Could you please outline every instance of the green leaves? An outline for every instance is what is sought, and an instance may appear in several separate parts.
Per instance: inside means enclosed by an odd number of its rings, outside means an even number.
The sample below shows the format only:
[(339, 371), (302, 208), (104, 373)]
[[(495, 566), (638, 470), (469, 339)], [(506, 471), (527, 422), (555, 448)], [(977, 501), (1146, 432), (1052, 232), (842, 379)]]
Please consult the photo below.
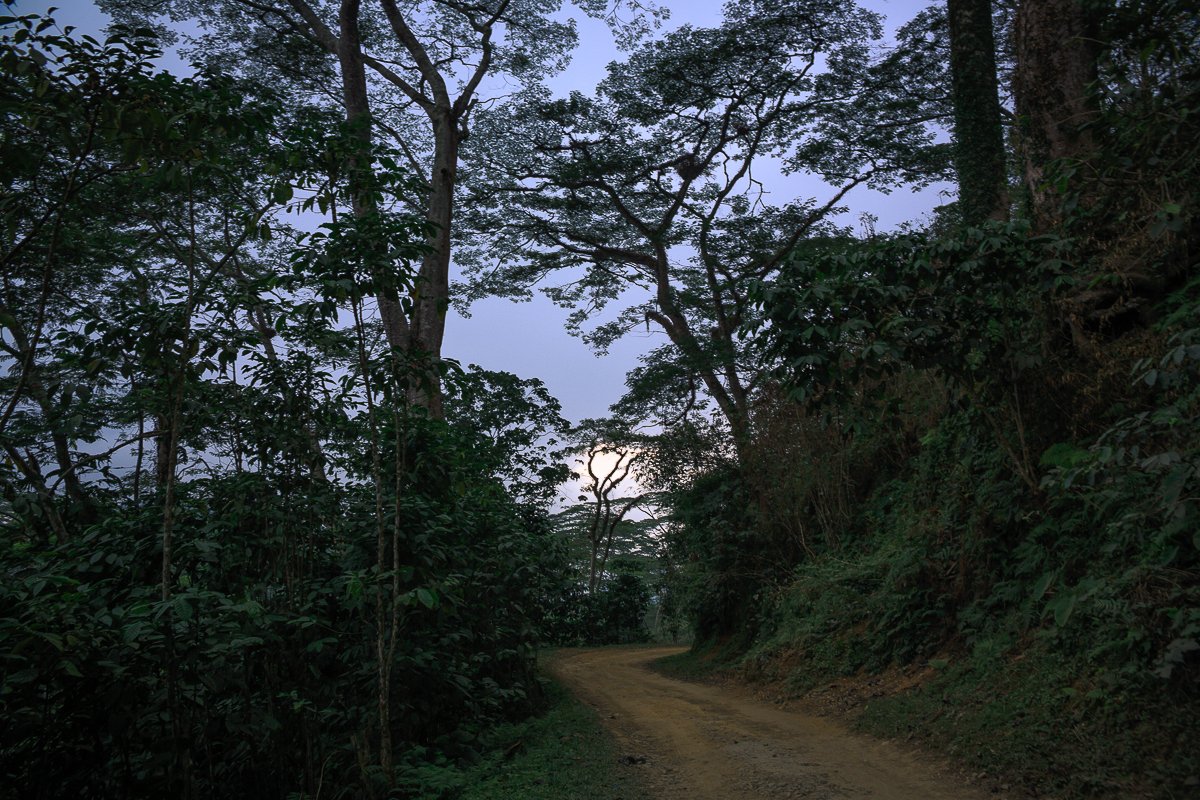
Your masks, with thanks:
[(1154, 672), (1159, 678), (1168, 679), (1185, 663), (1189, 653), (1200, 651), (1200, 641), (1194, 638), (1179, 637), (1171, 641), (1164, 653), (1159, 666)]
[[(429, 229), (422, 218), (393, 211), (398, 194), (423, 192), (393, 151), (352, 149), (338, 115), (276, 106), (266, 90), (210, 74), (182, 80), (154, 70), (149, 43), (129, 31), (107, 41), (51, 37), (51, 28), (30, 23), (20, 43), (0, 46), (0, 151), (5, 191), (0, 198), (0, 318), (5, 396), (0, 474), (6, 500), (0, 506), (0, 755), (11, 791), (30, 796), (141, 793), (262, 796), (264, 764), (271, 763), (268, 792), (317, 794), (320, 780), (361, 789), (356, 738), (378, 763), (379, 675), (395, 689), (388, 707), (396, 750), (465, 756), (481, 725), (523, 711), (529, 704), (537, 602), (560, 555), (535, 508), (516, 506), (495, 474), (526, 480), (538, 501), (559, 475), (542, 435), (562, 422), (543, 385), (498, 374), (480, 382), (455, 428), (428, 419), (410, 405), (410, 395), (430, 384), (425, 355), (388, 347), (372, 319), (374, 297), (392, 298), (410, 310)], [(344, 167), (359, 156), (371, 159), (378, 213), (354, 215)], [(303, 239), (288, 224), (287, 212), (327, 214), (328, 224)], [(179, 758), (198, 765), (185, 792), (171, 775)], [(475, 445), (491, 440), (484, 421), (503, 431), (487, 458)], [(164, 518), (171, 519), (170, 558), (164, 558)], [(454, 363), (442, 362), (451, 382), (463, 376)], [(365, 325), (348, 329), (351, 304)]]
[(1052, 613), (1055, 624), (1060, 628), (1066, 625), (1080, 599), (1079, 593), (1075, 591), (1066, 591), (1057, 595), (1045, 605), (1045, 613)]
[(554, 503), (558, 487), (567, 477), (562, 449), (556, 443), (565, 433), (569, 423), (561, 417), (561, 407), (538, 378), (524, 379), (509, 373), (486, 370), (471, 364), (467, 370), (446, 376), (446, 417), (471, 441), (481, 468), (503, 481), (509, 492), (520, 502), (544, 509)]
[(1043, 453), (1039, 460), (1040, 464), (1045, 467), (1071, 469), (1086, 463), (1093, 458), (1092, 453), (1071, 443), (1060, 442), (1052, 445)]
[(437, 607), (439, 602), (437, 596), (433, 592), (428, 589), (422, 587), (415, 590), (415, 595), (419, 603), (427, 609), (433, 609)]
[(1036, 603), (1042, 599), (1058, 577), (1057, 571), (1050, 571), (1043, 574), (1034, 587), (1029, 598)]
[(909, 369), (934, 369), (957, 386), (974, 387), (983, 373), (985, 386), (995, 386), (1041, 363), (1043, 321), (1038, 316), (1056, 292), (1063, 262), (1055, 257), (1060, 245), (1054, 238), (1029, 239), (1023, 226), (1011, 223), (970, 230), (960, 236), (936, 239), (908, 235), (869, 244), (798, 252), (777, 282), (758, 284), (753, 295), (770, 324), (756, 326), (766, 340), (768, 353), (783, 362), (778, 373), (798, 401), (833, 401), (863, 384)]

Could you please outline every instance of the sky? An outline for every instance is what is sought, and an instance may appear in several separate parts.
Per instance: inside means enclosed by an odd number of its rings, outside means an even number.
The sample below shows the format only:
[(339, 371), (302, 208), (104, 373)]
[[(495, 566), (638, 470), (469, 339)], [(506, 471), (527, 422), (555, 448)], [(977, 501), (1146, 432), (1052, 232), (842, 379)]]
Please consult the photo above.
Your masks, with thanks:
[[(568, 313), (538, 293), (533, 301), (521, 303), (497, 299), (477, 301), (468, 320), (451, 311), (446, 327), (444, 355), (464, 363), (541, 379), (562, 405), (564, 416), (575, 423), (584, 418), (605, 416), (609, 406), (623, 394), (625, 374), (637, 364), (637, 357), (666, 340), (661, 332), (641, 330), (613, 344), (606, 356), (596, 356), (587, 345), (565, 333), (564, 324)], [(878, 230), (887, 231), (904, 222), (916, 220), (947, 200), (946, 186), (936, 186), (914, 195), (903, 189), (888, 196), (859, 187), (846, 198), (851, 210), (840, 222), (852, 225), (863, 211), (879, 217)], [(564, 94), (575, 88), (588, 93), (604, 76), (607, 64), (620, 56), (605, 25), (576, 13), (581, 41), (570, 66), (550, 83), (553, 90)], [(44, 13), (49, 6), (57, 6), (55, 17), (62, 25), (76, 25), (81, 32), (99, 33), (107, 21), (90, 0), (19, 0), (14, 7), (21, 13)], [(698, 26), (719, 24), (723, 2), (719, 0), (659, 0), (671, 13), (667, 29), (688, 23)], [(929, 4), (924, 0), (860, 0), (861, 4), (884, 15), (889, 33)], [(767, 187), (779, 197), (809, 196), (828, 197), (831, 191), (813, 177), (779, 175)], [(164, 62), (164, 67), (175, 70), (186, 66), (177, 60)]]

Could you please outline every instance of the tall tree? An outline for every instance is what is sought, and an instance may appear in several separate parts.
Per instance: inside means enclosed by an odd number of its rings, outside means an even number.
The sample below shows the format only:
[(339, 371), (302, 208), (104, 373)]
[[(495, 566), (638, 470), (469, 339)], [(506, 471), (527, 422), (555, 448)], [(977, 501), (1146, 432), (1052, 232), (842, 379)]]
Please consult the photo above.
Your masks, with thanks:
[[(351, 179), (351, 212), (365, 219), (378, 212), (372, 189), (377, 167), (367, 156), (375, 140), (387, 140), (401, 148), (421, 185), (413, 192), (394, 199), (429, 222), (427, 248), (408, 297), (401, 297), (392, 280), (381, 280), (376, 302), (388, 345), (435, 364), (424, 381), (414, 383), (413, 398), (440, 417), (443, 402), (436, 365), (441, 355), (450, 291), (450, 270), (461, 143), (468, 138), (473, 111), (490, 100), (484, 79), (505, 77), (520, 82), (535, 80), (564, 66), (576, 41), (574, 24), (553, 19), (562, 0), (379, 0), (378, 5), (357, 0), (317, 3), (306, 0), (226, 0), (215, 4), (206, 0), (101, 0), (101, 4), (122, 19), (154, 20), (164, 13), (195, 20), (206, 33), (192, 40), (194, 51), (212, 63), (232, 64), (290, 89), (296, 97), (335, 97), (359, 146), (345, 167)], [(624, 1), (586, 0), (578, 4), (587, 14), (604, 17), (625, 35), (635, 35), (642, 18), (626, 21), (617, 13)]]
[(955, 164), (959, 187), (959, 207), (963, 222), (968, 225), (977, 225), (989, 218), (1003, 218), (1007, 212), (1006, 161), (1000, 106), (991, 0), (947, 0), (955, 137)]
[[(871, 68), (870, 44), (880, 33), (878, 18), (846, 0), (791, 0), (729, 4), (725, 22), (717, 28), (682, 27), (615, 65), (592, 99), (577, 92), (558, 100), (545, 91), (527, 91), (524, 104), (481, 115), (476, 126), (504, 145), (477, 154), (487, 168), (475, 175), (470, 228), (481, 232), (467, 258), (476, 294), (520, 295), (551, 274), (570, 276), (546, 291), (559, 303), (576, 308), (570, 322), (577, 331), (607, 305), (628, 292), (633, 303), (586, 335), (598, 348), (638, 327), (654, 325), (666, 335), (681, 374), (717, 404), (738, 446), (748, 438), (750, 401), (763, 373), (754, 344), (740, 340), (737, 331), (755, 314), (749, 295), (751, 284), (773, 274), (805, 238), (832, 232), (828, 218), (857, 185), (885, 187), (897, 176), (928, 180), (930, 136), (917, 120), (875, 117), (866, 108), (885, 75)], [(825, 197), (772, 206), (754, 171), (773, 159), (788, 172), (816, 172), (833, 184)]]

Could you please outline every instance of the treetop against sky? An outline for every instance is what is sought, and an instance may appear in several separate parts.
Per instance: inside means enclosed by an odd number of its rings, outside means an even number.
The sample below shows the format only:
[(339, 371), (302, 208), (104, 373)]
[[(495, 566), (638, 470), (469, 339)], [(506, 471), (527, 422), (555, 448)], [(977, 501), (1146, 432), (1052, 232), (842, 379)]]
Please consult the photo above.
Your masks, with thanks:
[[(514, 303), (504, 298), (486, 298), (473, 303), (467, 320), (452, 309), (447, 324), (443, 355), (466, 364), (475, 362), (489, 369), (509, 371), (522, 376), (541, 378), (562, 404), (564, 416), (573, 420), (606, 415), (608, 407), (624, 393), (626, 373), (638, 363), (639, 357), (665, 341), (664, 334), (652, 326), (611, 343), (606, 356), (597, 357), (586, 343), (565, 333), (564, 325), (568, 312), (538, 293), (527, 303)], [(579, 44), (566, 69), (546, 81), (555, 95), (566, 97), (572, 90), (590, 93), (605, 76), (608, 63), (624, 58), (607, 26), (569, 5), (561, 14), (574, 18), (579, 32)], [(947, 200), (948, 186), (938, 184), (916, 193), (903, 189), (887, 195), (860, 185), (844, 199), (849, 211), (838, 220), (841, 224), (856, 225), (862, 214), (875, 216), (878, 230), (887, 230), (916, 219)], [(83, 33), (99, 34), (110, 19), (90, 0), (18, 0), (14, 8), (20, 13), (43, 13), (55, 6), (54, 16), (62, 25), (74, 25)], [(783, 175), (777, 162), (765, 161), (754, 172), (777, 202), (799, 197), (829, 197), (831, 188), (815, 176), (798, 173)], [(720, 25), (724, 3), (719, 0), (660, 0), (670, 14), (659, 35), (686, 24), (701, 27)], [(896, 29), (928, 5), (920, 0), (866, 0), (859, 4), (884, 16), (885, 36), (890, 37)], [(172, 48), (161, 61), (164, 68), (178, 72), (189, 70), (186, 60)]]

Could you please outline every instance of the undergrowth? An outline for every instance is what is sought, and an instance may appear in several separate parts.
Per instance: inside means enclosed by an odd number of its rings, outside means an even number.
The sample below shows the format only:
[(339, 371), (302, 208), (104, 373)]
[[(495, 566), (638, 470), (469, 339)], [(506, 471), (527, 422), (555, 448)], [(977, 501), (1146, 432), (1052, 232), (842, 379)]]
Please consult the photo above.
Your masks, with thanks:
[(922, 447), (899, 474), (864, 496), (839, 548), (797, 564), (790, 580), (758, 595), (755, 642), (732, 652), (715, 639), (700, 651), (665, 662), (662, 668), (681, 678), (701, 678), (721, 668), (770, 683), (788, 695), (842, 692), (842, 707), (856, 707), (856, 723), (871, 733), (921, 742), (990, 777), (993, 784), (1056, 797), (1183, 797), (1200, 786), (1200, 758), (1196, 755), (1197, 645), (1200, 592), (1197, 582), (1196, 513), (1190, 501), (1197, 454), (1194, 429), (1179, 420), (1192, 418), (1198, 385), (1188, 331), (1173, 338), (1166, 352), (1137, 366), (1168, 383), (1145, 413), (1118, 409), (1103, 432), (1074, 443), (1051, 445), (1041, 459), (1044, 476), (1036, 496), (1012, 477), (1001, 454), (963, 413), (948, 413), (922, 437)]
[(463, 766), (446, 763), (422, 766), (412, 774), (411, 797), (421, 800), (627, 800), (643, 800), (647, 797), (634, 776), (620, 767), (614, 742), (600, 724), (595, 712), (576, 700), (555, 682), (547, 680), (545, 686), (548, 707), (543, 714), (517, 723), (501, 726), (490, 733), (482, 755), (474, 764)]
[(1094, 677), (1082, 659), (1067, 660), (1041, 640), (1019, 649), (1002, 640), (984, 640), (963, 657), (937, 661), (943, 666), (931, 680), (904, 693), (869, 701), (856, 719), (858, 727), (878, 735), (922, 742), (1016, 789), (1023, 789), (1034, 796), (1077, 797), (1184, 797), (1196, 789), (1200, 760), (1194, 747), (1196, 728), (1191, 710), (1160, 694)]

